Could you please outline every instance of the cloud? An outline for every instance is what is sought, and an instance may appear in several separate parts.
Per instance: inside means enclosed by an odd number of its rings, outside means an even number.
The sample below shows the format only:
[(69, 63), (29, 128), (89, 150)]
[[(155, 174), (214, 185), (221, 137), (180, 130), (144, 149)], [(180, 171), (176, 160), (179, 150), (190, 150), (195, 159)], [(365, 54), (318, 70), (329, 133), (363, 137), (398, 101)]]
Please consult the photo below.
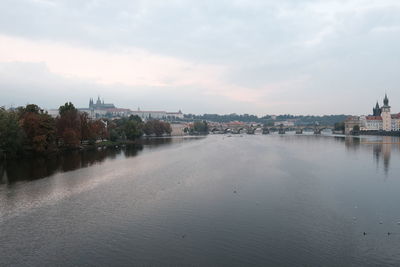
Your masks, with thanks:
[[(139, 95), (143, 96), (142, 101), (155, 103), (156, 93), (190, 103), (189, 112), (210, 108), (221, 111), (267, 113), (337, 113), (337, 106), (333, 103), (342, 101), (343, 93), (350, 91), (351, 97), (355, 97), (362, 92), (365, 96), (374, 100), (387, 88), (393, 88), (393, 95), (397, 97), (398, 78), (395, 72), (400, 66), (397, 50), (400, 38), (396, 33), (400, 26), (400, 2), (396, 0), (333, 0), (231, 1), (204, 1), (86, 0), (5, 0), (0, 2), (0, 62), (7, 63), (35, 64), (33, 68), (50, 74), (31, 81), (32, 87), (49, 84), (55, 76), (60, 84), (88, 85), (109, 95), (117, 88), (129, 99)], [(361, 113), (366, 108), (360, 104), (344, 105), (340, 113)], [(8, 87), (19, 84), (17, 74), (25, 71), (13, 69), (7, 65), (15, 75), (7, 80)], [(183, 105), (171, 100), (170, 105), (175, 109)], [(315, 97), (335, 100), (324, 104)], [(212, 105), (196, 104), (195, 97)]]

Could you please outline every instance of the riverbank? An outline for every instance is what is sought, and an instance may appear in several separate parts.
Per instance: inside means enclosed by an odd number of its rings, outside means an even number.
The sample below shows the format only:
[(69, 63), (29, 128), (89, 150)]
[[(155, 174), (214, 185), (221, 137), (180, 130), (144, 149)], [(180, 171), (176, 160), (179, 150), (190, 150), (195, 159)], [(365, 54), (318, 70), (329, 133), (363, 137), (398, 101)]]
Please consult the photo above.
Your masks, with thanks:
[(359, 135), (381, 136), (393, 136), (400, 137), (400, 131), (373, 131), (369, 130), (371, 131), (361, 131), (360, 130)]

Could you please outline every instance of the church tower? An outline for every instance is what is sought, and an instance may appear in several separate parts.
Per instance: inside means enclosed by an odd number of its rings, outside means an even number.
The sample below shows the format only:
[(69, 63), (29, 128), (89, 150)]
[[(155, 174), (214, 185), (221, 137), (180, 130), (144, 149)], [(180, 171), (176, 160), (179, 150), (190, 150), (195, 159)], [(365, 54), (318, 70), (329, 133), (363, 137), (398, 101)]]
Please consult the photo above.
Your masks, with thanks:
[(385, 97), (383, 102), (384, 104), (381, 109), (382, 110), (381, 117), (382, 115), (383, 125), (383, 130), (386, 131), (390, 131), (392, 130), (391, 119), (391, 115), (390, 111), (389, 100), (386, 94), (385, 93)]
[(97, 108), (101, 107), (101, 103), (100, 96), (98, 96), (98, 98), (96, 102), (96, 108)]
[(381, 108), (379, 107), (378, 100), (376, 104), (376, 105), (373, 109), (373, 116), (381, 116)]
[(89, 105), (89, 109), (92, 109), (93, 107), (93, 100), (94, 99), (90, 98)]

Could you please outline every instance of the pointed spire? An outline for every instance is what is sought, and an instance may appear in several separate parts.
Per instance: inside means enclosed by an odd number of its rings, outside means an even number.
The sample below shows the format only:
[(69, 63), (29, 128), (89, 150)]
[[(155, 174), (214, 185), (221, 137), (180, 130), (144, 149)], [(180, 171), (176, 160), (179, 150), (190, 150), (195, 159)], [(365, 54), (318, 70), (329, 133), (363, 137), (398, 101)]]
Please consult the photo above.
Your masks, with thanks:
[(389, 100), (386, 93), (385, 92), (384, 105), (387, 106), (388, 106), (389, 102)]

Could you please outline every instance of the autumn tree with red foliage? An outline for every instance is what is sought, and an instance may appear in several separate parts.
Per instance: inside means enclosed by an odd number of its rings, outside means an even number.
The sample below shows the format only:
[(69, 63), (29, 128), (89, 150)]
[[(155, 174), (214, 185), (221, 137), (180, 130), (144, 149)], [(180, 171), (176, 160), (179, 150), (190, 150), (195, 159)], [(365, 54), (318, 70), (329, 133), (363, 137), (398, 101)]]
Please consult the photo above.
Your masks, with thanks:
[(36, 105), (30, 105), (25, 106), (25, 108), (19, 108), (19, 122), (24, 132), (26, 138), (26, 142), (27, 146), (35, 152), (41, 153), (45, 153), (50, 152), (56, 150), (56, 146), (55, 142), (56, 138), (56, 132), (54, 119), (49, 115), (42, 110)]
[(65, 147), (72, 148), (79, 146), (81, 139), (81, 118), (78, 111), (71, 102), (59, 107), (59, 112), (60, 114), (57, 118), (56, 122), (57, 132), (57, 137), (62, 140)]

